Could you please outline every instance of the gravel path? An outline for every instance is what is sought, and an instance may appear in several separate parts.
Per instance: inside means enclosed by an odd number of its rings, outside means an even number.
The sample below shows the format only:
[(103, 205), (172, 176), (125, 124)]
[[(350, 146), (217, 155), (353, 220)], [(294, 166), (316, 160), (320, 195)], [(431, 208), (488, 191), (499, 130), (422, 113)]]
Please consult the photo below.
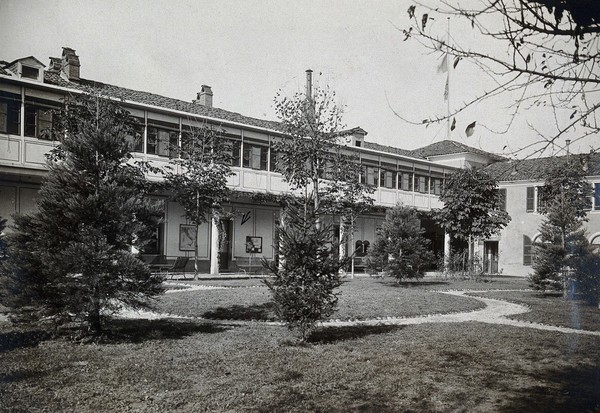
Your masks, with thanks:
[[(432, 315), (416, 317), (400, 318), (395, 318), (391, 317), (372, 320), (356, 321), (329, 321), (321, 323), (322, 326), (347, 326), (366, 325), (370, 326), (379, 325), (410, 325), (430, 323), (456, 323), (473, 321), (491, 324), (507, 325), (517, 327), (532, 328), (541, 330), (600, 336), (600, 332), (553, 326), (544, 324), (527, 322), (509, 319), (508, 316), (522, 314), (530, 311), (528, 307), (496, 299), (485, 298), (474, 296), (469, 296), (486, 304), (485, 308), (475, 311), (440, 315)], [(440, 291), (439, 293), (457, 296), (464, 296), (471, 293), (483, 293), (488, 291), (463, 290), (465, 291), (450, 291), (444, 292)], [(498, 290), (501, 291), (516, 291), (514, 290)]]

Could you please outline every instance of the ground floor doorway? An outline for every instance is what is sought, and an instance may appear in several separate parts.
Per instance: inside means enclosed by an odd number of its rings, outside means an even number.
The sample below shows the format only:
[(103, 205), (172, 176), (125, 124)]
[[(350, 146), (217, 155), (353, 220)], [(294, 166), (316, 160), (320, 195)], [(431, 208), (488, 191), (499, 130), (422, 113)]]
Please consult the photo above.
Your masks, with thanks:
[(485, 241), (484, 243), (483, 272), (489, 274), (498, 274), (498, 266), (499, 250), (498, 241)]

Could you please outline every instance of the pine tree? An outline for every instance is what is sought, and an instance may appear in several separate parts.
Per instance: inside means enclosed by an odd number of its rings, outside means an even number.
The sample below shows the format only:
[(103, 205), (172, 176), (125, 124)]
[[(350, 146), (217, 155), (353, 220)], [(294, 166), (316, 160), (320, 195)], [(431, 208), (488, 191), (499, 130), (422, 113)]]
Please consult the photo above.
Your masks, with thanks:
[(298, 330), (303, 341), (307, 339), (317, 322), (330, 316), (334, 312), (337, 305), (337, 295), (334, 291), (341, 283), (339, 270), (345, 263), (337, 258), (336, 246), (330, 243), (331, 228), (327, 226), (321, 228), (317, 226), (318, 214), (315, 210), (313, 200), (309, 198), (309, 202), (299, 204), (288, 204), (284, 211), (284, 226), (279, 227), (280, 251), (285, 258), (280, 264), (266, 261), (262, 263), (274, 274), (275, 280), (265, 282), (271, 291), (277, 314), (290, 328)]
[(401, 205), (399, 205), (387, 211), (385, 219), (373, 245), (368, 251), (367, 262), (367, 269), (374, 271), (383, 271), (399, 280), (406, 278), (421, 278), (424, 274), (424, 270), (435, 258), (433, 253), (429, 249), (430, 241), (423, 236), (424, 230), (421, 225), (416, 209)]
[(58, 322), (69, 320), (78, 321), (94, 333), (100, 332), (107, 317), (124, 305), (136, 308), (144, 308), (150, 305), (149, 298), (162, 293), (161, 278), (151, 274), (147, 266), (131, 253), (131, 246), (142, 247), (159, 221), (161, 212), (148, 198), (151, 187), (144, 174), (145, 165), (136, 165), (129, 152), (129, 139), (134, 133), (134, 123), (128, 112), (112, 102), (97, 96), (84, 95), (69, 102), (60, 114), (55, 136), (61, 141), (49, 157), (47, 175), (37, 195), (37, 212), (15, 216), (14, 232), (9, 235), (10, 256), (3, 275), (7, 304), (19, 315), (33, 320), (51, 316)]
[(581, 262), (589, 249), (582, 224), (587, 220), (587, 211), (590, 207), (591, 187), (585, 178), (585, 157), (572, 157), (572, 159), (560, 159), (549, 171), (543, 187), (538, 189), (539, 209), (545, 217), (540, 227), (541, 241), (535, 244), (535, 259), (533, 265), (534, 272), (530, 277), (531, 287), (544, 291), (548, 290), (561, 291), (567, 295), (569, 281), (578, 275), (573, 270), (580, 266)]

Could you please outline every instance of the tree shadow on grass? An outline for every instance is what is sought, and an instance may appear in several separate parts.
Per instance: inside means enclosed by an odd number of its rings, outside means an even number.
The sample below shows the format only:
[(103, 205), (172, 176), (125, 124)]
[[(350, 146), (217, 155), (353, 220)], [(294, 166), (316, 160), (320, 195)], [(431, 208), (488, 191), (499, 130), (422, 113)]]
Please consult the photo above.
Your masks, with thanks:
[(260, 321), (275, 321), (274, 303), (270, 302), (268, 303), (258, 304), (243, 306), (245, 305), (235, 305), (227, 307), (219, 307), (213, 310), (207, 311), (201, 316), (208, 319), (223, 320), (234, 320), (249, 321), (253, 320)]
[(127, 342), (138, 343), (153, 340), (172, 340), (181, 339), (196, 334), (210, 334), (219, 333), (227, 330), (231, 327), (220, 326), (208, 323), (202, 323), (186, 320), (163, 319), (159, 320), (121, 319), (113, 319), (106, 327), (102, 335), (97, 340), (103, 343), (112, 344)]
[(547, 384), (524, 388), (516, 392), (507, 405), (503, 406), (499, 411), (505, 412), (528, 411), (581, 412), (595, 412), (600, 411), (600, 366), (583, 366), (564, 369), (550, 369), (539, 372), (533, 375), (536, 382), (542, 381)]
[(417, 281), (404, 281), (398, 282), (385, 280), (387, 281), (381, 281), (380, 283), (387, 286), (392, 287), (400, 288), (421, 287), (427, 287), (445, 285), (450, 285), (451, 283), (447, 281), (431, 281), (427, 280)]
[(318, 329), (312, 332), (307, 341), (310, 343), (321, 344), (333, 344), (338, 342), (356, 339), (371, 335), (380, 334), (384, 334), (397, 331), (405, 328), (405, 326), (391, 325), (367, 326), (359, 326), (341, 327), (327, 327)]
[(34, 330), (21, 330), (9, 331), (0, 333), (0, 353), (22, 348), (35, 347), (41, 342), (50, 339), (53, 335), (47, 331), (36, 329)]

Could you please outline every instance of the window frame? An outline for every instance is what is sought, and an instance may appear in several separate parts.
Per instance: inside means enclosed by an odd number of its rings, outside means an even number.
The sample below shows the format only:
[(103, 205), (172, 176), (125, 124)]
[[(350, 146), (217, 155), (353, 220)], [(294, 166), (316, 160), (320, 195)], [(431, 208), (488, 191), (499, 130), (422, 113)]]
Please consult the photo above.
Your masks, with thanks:
[[(16, 94), (0, 91), (0, 133), (12, 135), (21, 135), (21, 96)], [(6, 108), (3, 110), (1, 109), (2, 105)]]

